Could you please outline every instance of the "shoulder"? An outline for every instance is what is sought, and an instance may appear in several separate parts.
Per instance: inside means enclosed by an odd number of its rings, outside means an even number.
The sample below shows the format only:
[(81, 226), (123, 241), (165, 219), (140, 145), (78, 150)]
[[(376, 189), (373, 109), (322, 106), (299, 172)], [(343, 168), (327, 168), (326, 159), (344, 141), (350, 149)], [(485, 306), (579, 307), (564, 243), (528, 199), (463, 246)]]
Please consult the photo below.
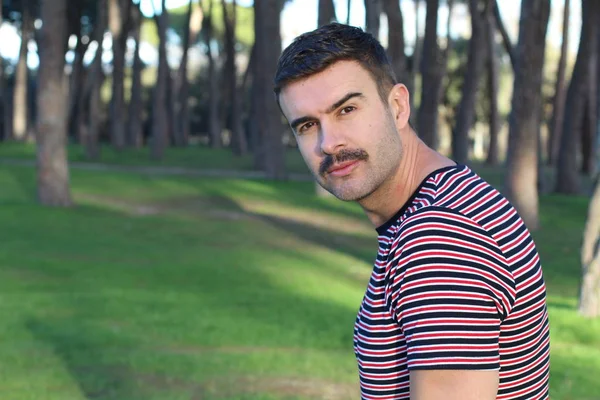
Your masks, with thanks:
[(486, 229), (471, 218), (455, 210), (445, 207), (430, 206), (417, 211), (402, 221), (398, 228), (397, 245), (405, 250), (415, 245), (424, 244), (428, 247), (444, 245), (450, 245), (468, 250), (478, 250), (493, 253), (501, 257), (502, 253), (498, 244)]

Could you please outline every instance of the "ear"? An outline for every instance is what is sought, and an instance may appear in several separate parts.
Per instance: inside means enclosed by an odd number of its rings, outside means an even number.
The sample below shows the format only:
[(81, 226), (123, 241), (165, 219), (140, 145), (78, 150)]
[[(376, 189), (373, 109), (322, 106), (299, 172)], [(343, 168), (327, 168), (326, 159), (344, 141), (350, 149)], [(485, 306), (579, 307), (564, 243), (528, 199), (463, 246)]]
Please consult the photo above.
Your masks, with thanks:
[(403, 84), (399, 83), (391, 88), (388, 98), (388, 103), (393, 114), (396, 125), (399, 130), (405, 128), (408, 124), (411, 112), (410, 107), (410, 95), (407, 87)]

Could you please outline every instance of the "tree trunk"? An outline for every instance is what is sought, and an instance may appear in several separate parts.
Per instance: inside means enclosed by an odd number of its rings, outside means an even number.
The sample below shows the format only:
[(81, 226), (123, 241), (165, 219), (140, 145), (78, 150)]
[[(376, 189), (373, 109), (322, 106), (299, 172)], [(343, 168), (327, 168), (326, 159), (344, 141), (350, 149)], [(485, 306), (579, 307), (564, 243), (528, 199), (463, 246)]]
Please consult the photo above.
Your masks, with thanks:
[(135, 6), (131, 8), (132, 16), (131, 14), (132, 37), (135, 42), (135, 47), (132, 71), (132, 77), (131, 96), (129, 106), (129, 113), (127, 135), (127, 145), (134, 148), (140, 148), (143, 144), (143, 125), (142, 116), (143, 110), (142, 85), (141, 75), (144, 67), (140, 55), (140, 36), (142, 16), (139, 6)]
[(168, 143), (170, 125), (169, 114), (167, 100), (168, 92), (169, 66), (167, 62), (166, 47), (166, 31), (168, 24), (168, 14), (165, 5), (165, 0), (162, 0), (161, 14), (155, 17), (158, 26), (159, 38), (159, 62), (157, 76), (157, 81), (155, 86), (153, 95), (152, 118), (152, 133), (151, 157), (154, 161), (163, 159), (165, 149)]
[(350, 14), (351, 6), (351, 0), (348, 0), (347, 3), (347, 13), (346, 24), (349, 25), (350, 25), (350, 20), (351, 12)]
[(497, 2), (496, 0), (493, 0), (494, 14), (495, 22), (502, 37), (505, 50), (509, 56), (509, 57), (514, 72), (515, 66), (515, 54), (513, 45), (511, 43), (510, 38), (503, 23)]
[(237, 79), (236, 55), (235, 48), (236, 10), (237, 4), (235, 0), (232, 4), (233, 11), (229, 12), (226, 3), (222, 0), (225, 30), (225, 40), (226, 62), (224, 70), (224, 75), (228, 77), (227, 81), (229, 86), (228, 91), (230, 107), (230, 120), (231, 146), (234, 154), (239, 156), (248, 153), (248, 147), (242, 122), (241, 115), (241, 104), (240, 102), (242, 93), (238, 90)]
[[(401, 11), (398, 0), (384, 0), (383, 3), (384, 12), (386, 13), (388, 22), (388, 56), (393, 67), (396, 77), (399, 82), (406, 83), (407, 87), (409, 82), (407, 63), (405, 52), (404, 27), (402, 11)], [(412, 94), (412, 87), (409, 86), (408, 89)]]
[(600, 235), (600, 181), (597, 181), (593, 195), (589, 204), (588, 213), (581, 252), (582, 272), (582, 281), (580, 290), (579, 309), (580, 314), (586, 317), (595, 318), (600, 317), (600, 246), (597, 245)]
[(496, 165), (499, 163), (498, 150), (498, 134), (500, 129), (500, 125), (498, 109), (499, 76), (498, 69), (498, 60), (496, 54), (495, 25), (495, 21), (492, 13), (488, 12), (487, 17), (486, 36), (488, 43), (488, 58), (487, 62), (488, 66), (488, 86), (490, 98), (489, 123), (490, 127), (490, 139), (487, 157), (486, 164), (491, 165)]
[(42, 0), (41, 5), (41, 18), (43, 22), (39, 43), (40, 63), (38, 82), (39, 87), (38, 94), (37, 160), (38, 178), (38, 198), (41, 204), (52, 206), (70, 206), (72, 203), (69, 186), (69, 174), (66, 150), (66, 140), (67, 120), (65, 80), (64, 70), (66, 49), (64, 39), (66, 35), (67, 21), (67, 5), (66, 0)]
[(427, 0), (427, 8), (423, 58), (420, 65), (422, 77), (422, 87), (421, 103), (418, 111), (417, 124), (419, 135), (428, 146), (435, 149), (438, 144), (438, 108), (441, 98), (446, 64), (444, 55), (438, 44), (437, 32), (439, 0)]
[[(415, 18), (415, 40), (410, 68), (410, 74), (407, 86), (412, 90), (409, 100), (411, 110), (416, 110), (415, 102), (416, 84), (417, 73), (420, 69), (421, 61), (421, 52), (422, 48), (421, 44), (420, 29), (419, 18)], [(421, 1), (421, 0), (414, 0), (415, 13), (418, 17)], [(410, 122), (415, 127), (417, 116), (417, 112), (411, 112)]]
[(582, 0), (582, 14), (583, 18), (579, 48), (567, 93), (565, 115), (562, 131), (558, 161), (556, 191), (560, 193), (571, 194), (579, 194), (580, 186), (580, 179), (578, 165), (578, 145), (584, 120), (584, 109), (588, 95), (592, 53), (597, 51), (598, 12), (600, 4), (598, 2)]
[(84, 56), (89, 46), (89, 42), (85, 44), (82, 41), (81, 33), (79, 33), (77, 39), (77, 43), (75, 51), (75, 57), (72, 64), (72, 68), (71, 77), (69, 85), (69, 104), (68, 113), (69, 135), (77, 139), (81, 137), (80, 131), (84, 124), (83, 114), (82, 110), (83, 106), (84, 76)]
[(337, 21), (333, 0), (319, 0), (318, 7), (318, 26), (320, 27), (329, 23)]
[(213, 0), (209, 0), (209, 7), (207, 17), (206, 38), (208, 65), (209, 93), (209, 111), (208, 124), (210, 144), (212, 148), (218, 148), (222, 146), (221, 133), (221, 121), (219, 115), (219, 106), (220, 102), (219, 89), (219, 78), (216, 71), (215, 61), (212, 50), (213, 16)]
[(125, 58), (127, 31), (128, 8), (123, 4), (132, 5), (131, 1), (125, 0), (109, 0), (109, 26), (112, 38), (113, 61), (112, 82), (112, 99), (110, 105), (110, 122), (111, 142), (115, 149), (122, 150), (125, 146), (125, 113), (124, 84)]
[[(5, 103), (6, 99), (5, 86), (4, 65), (4, 61), (2, 57), (0, 57), (0, 140), (4, 141), (8, 139), (6, 134), (5, 119)], [(2, 25), (3, 19), (2, 12), (0, 12), (0, 26)], [(3, 2), (0, 0), (0, 10), (2, 10)]]
[(581, 134), (581, 147), (582, 151), (581, 172), (589, 176), (593, 175), (595, 171), (596, 155), (596, 145), (597, 125), (598, 121), (597, 114), (597, 91), (596, 75), (597, 69), (597, 52), (592, 52), (590, 60), (590, 68), (589, 81), (587, 87), (587, 96), (584, 109), (584, 115), (583, 126)]
[(13, 94), (13, 114), (12, 137), (18, 141), (23, 141), (27, 138), (29, 117), (28, 112), (28, 80), (28, 68), (27, 64), (28, 44), (31, 34), (33, 26), (30, 9), (31, 5), (28, 0), (22, 0), (21, 42), (17, 67), (15, 75), (15, 84)]
[(553, 113), (551, 118), (550, 131), (550, 137), (548, 141), (547, 151), (548, 157), (547, 161), (549, 165), (555, 165), (557, 158), (559, 145), (561, 140), (562, 128), (564, 121), (566, 88), (565, 81), (566, 65), (568, 50), (570, 4), (570, 0), (565, 0), (563, 11), (562, 38), (562, 42), (555, 87), (555, 92), (553, 104)]
[(506, 178), (505, 183), (508, 197), (513, 203), (528, 227), (535, 230), (538, 226), (538, 193), (537, 189), (538, 149), (541, 100), (541, 92), (546, 35), (550, 10), (550, 0), (533, 0), (522, 3), (518, 45), (516, 55), (516, 67), (509, 130), (509, 143)]
[[(484, 69), (485, 58), (482, 53), (486, 51), (485, 42), (485, 17), (479, 9), (480, 0), (469, 0), (469, 7), (471, 18), (472, 36), (469, 43), (467, 66), (464, 77), (462, 96), (457, 112), (456, 123), (453, 133), (452, 148), (453, 159), (457, 162), (463, 164), (468, 161), (469, 151), (469, 132), (473, 124), (475, 116), (475, 104), (482, 73)], [(489, 0), (484, 0), (486, 3), (486, 10), (489, 5)]]
[(366, 27), (366, 31), (372, 35), (377, 39), (379, 39), (380, 27), (380, 19), (382, 11), (382, 0), (365, 0), (365, 9)]
[(177, 73), (175, 82), (176, 104), (175, 116), (176, 122), (176, 130), (174, 136), (175, 146), (187, 146), (190, 132), (189, 97), (189, 85), (187, 69), (189, 48), (191, 44), (196, 42), (202, 25), (203, 13), (200, 5), (194, 7), (191, 0), (188, 6), (187, 20), (186, 29), (184, 33), (182, 59)]
[(285, 179), (285, 156), (282, 138), (282, 125), (277, 104), (273, 97), (272, 83), (281, 49), (280, 22), (280, 14), (282, 6), (280, 0), (255, 0), (254, 4), (255, 10), (256, 63), (261, 68), (255, 68), (254, 78), (256, 110), (255, 121), (257, 125), (260, 143), (260, 147), (255, 150), (255, 163), (264, 167), (265, 172), (269, 178), (278, 179)]
[(101, 100), (101, 95), (100, 90), (105, 77), (102, 68), (102, 60), (104, 37), (104, 32), (107, 26), (107, 0), (99, 0), (97, 4), (97, 21), (98, 27), (95, 31), (95, 35), (94, 39), (98, 44), (94, 58), (89, 68), (86, 85), (84, 92), (83, 99), (89, 99), (85, 119), (85, 129), (80, 133), (81, 137), (80, 142), (84, 145), (86, 159), (91, 160), (96, 160), (100, 158), (99, 131), (102, 119)]

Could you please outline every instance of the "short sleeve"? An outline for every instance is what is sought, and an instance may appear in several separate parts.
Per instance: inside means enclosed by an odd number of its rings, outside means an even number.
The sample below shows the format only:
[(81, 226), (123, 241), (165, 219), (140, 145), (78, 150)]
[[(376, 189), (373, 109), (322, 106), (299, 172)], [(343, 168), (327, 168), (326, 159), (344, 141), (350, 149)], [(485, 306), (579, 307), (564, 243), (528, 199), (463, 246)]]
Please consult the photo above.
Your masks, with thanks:
[(476, 223), (461, 214), (445, 210), (431, 210), (410, 217), (402, 224), (396, 243), (393, 262), (386, 288), (386, 305), (394, 319), (401, 327), (406, 340), (407, 348), (408, 369), (466, 369), (499, 370), (499, 339), (501, 322), (509, 313), (516, 297), (514, 278), (498, 245), (488, 233)]

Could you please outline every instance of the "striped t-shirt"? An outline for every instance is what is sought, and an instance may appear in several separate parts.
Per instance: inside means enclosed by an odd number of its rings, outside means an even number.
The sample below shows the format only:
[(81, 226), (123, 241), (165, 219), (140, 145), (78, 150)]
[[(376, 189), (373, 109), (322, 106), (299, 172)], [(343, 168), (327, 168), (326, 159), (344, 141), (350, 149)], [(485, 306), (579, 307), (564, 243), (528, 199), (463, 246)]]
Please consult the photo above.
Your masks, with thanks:
[(385, 224), (377, 228), (379, 248), (373, 271), (354, 327), (354, 349), (358, 361), (362, 399), (410, 399), (409, 370), (424, 369), (499, 370), (499, 387), (497, 399), (547, 399), (549, 371), (549, 329), (546, 302), (546, 290), (538, 254), (530, 234), (516, 211), (502, 195), (464, 165), (438, 169), (427, 177), (400, 211)]

